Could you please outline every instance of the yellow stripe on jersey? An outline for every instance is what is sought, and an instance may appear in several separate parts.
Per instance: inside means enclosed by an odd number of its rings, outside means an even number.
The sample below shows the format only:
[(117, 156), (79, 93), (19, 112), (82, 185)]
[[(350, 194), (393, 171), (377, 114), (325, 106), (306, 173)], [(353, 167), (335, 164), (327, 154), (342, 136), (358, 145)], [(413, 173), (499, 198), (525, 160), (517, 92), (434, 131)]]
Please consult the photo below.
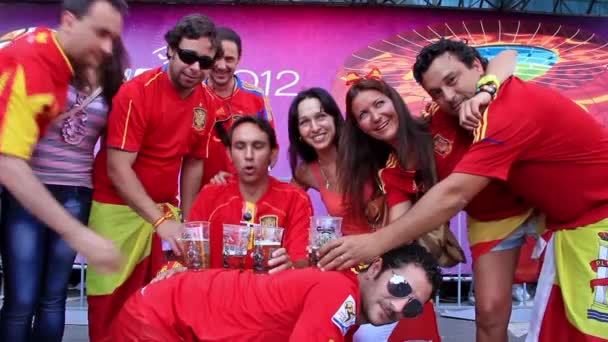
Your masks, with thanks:
[(252, 90), (258, 92), (263, 96), (264, 94), (263, 90), (260, 88), (250, 83), (243, 81), (241, 83), (243, 88), (247, 90)]
[(439, 109), (439, 107), (437, 103), (436, 102), (432, 102), (428, 104), (427, 104), (421, 113), (421, 117), (424, 119), (427, 119), (431, 117), (436, 114), (436, 113)]
[(398, 166), (399, 165), (399, 161), (397, 157), (394, 153), (389, 154), (389, 158), (386, 165), (386, 168), (394, 168)]
[(479, 124), (475, 129), (473, 132), (474, 134), (474, 138), (473, 143), (475, 143), (485, 139), (487, 131), (488, 121), (489, 106), (484, 110), (482, 118), (479, 123)]
[[(246, 221), (246, 222), (250, 224), (254, 224), (255, 220), (256, 212), (256, 207), (255, 203), (254, 203), (246, 201), (245, 202), (244, 212), (250, 213), (250, 219)], [(249, 250), (253, 249), (254, 237), (254, 231), (253, 228), (250, 232), (248, 247)]]
[(58, 42), (56, 38), (56, 34), (54, 33), (51, 34), (51, 35), (53, 42), (61, 54), (65, 61), (72, 74), (74, 74), (74, 70), (70, 61), (67, 56)]
[(255, 203), (250, 202), (246, 201), (245, 203), (244, 212), (246, 212), (250, 213), (250, 219), (246, 221), (246, 222), (250, 224), (254, 224), (255, 223), (256, 209), (257, 208), (255, 204)]
[(267, 116), (267, 120), (272, 123), (273, 123), (273, 115), (272, 111), (268, 98), (265, 96), (263, 97), (264, 101), (264, 105)]
[(6, 72), (1, 75), (0, 76), (0, 94), (3, 92), (8, 80), (10, 75), (9, 72)]
[(378, 174), (380, 190), (382, 191), (382, 193), (386, 194), (385, 188), (386, 186), (385, 182), (383, 181), (382, 174), (386, 169), (397, 167), (399, 165), (399, 161), (395, 153), (391, 153), (386, 163), (385, 167), (379, 170)]
[(160, 71), (162, 72), (159, 72), (155, 75), (149, 80), (144, 84), (144, 87), (146, 87), (152, 83), (154, 81), (161, 75), (165, 72), (164, 71)]
[[(32, 150), (38, 139), (39, 135), (39, 128), (35, 118), (43, 112), (46, 106), (50, 106), (55, 102), (55, 97), (51, 94), (40, 94), (28, 95), (27, 92), (25, 72), (20, 64), (16, 69), (12, 85), (9, 90), (8, 99), (4, 120), (0, 134), (0, 153), (15, 156), (26, 159), (30, 158)], [(3, 86), (6, 87), (6, 80)]]
[(122, 141), (121, 145), (121, 149), (124, 149), (126, 143), (126, 139), (128, 130), (129, 120), (130, 122), (130, 117), (132, 106), (132, 100), (129, 100), (127, 115), (124, 128)]

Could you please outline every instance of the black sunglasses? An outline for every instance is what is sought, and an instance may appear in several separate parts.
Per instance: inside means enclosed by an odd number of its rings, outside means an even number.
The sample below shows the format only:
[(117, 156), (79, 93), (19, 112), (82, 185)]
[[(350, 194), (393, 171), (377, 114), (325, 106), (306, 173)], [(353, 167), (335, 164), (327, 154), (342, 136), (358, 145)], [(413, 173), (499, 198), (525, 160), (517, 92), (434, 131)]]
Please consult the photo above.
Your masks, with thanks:
[(205, 70), (211, 69), (214, 65), (215, 59), (212, 57), (204, 55), (205, 56), (200, 56), (194, 51), (177, 47), (176, 50), (177, 54), (182, 61), (186, 64), (190, 65), (196, 62), (199, 62), (200, 69)]
[[(393, 276), (389, 280), (387, 284), (387, 288), (389, 293), (393, 296), (399, 298), (404, 298), (410, 296), (412, 292), (412, 289), (410, 285), (403, 276), (395, 274), (391, 269)], [(423, 305), (419, 300), (415, 298), (411, 298), (408, 303), (404, 306), (402, 314), (407, 318), (413, 318), (417, 317), (422, 313), (423, 309)]]

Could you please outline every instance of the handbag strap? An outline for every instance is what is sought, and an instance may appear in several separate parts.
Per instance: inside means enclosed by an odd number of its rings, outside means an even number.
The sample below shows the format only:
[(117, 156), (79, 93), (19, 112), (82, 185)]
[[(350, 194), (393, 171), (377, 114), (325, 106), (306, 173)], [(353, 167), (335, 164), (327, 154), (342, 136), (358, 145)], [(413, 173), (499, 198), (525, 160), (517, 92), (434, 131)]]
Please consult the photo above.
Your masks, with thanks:
[(76, 105), (74, 106), (69, 110), (59, 115), (55, 120), (62, 120), (66, 118), (71, 116), (77, 112), (82, 110), (86, 108), (90, 103), (100, 95), (102, 91), (102, 87), (97, 87), (89, 96), (84, 99), (80, 105)]

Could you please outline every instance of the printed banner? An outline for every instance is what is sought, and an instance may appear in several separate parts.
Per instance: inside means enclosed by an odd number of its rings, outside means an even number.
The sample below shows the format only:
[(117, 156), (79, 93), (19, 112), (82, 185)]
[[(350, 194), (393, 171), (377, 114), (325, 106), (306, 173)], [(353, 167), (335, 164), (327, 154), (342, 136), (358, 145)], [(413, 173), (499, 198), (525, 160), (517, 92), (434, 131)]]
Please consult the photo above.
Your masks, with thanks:
[[(125, 26), (124, 39), (131, 58), (132, 68), (126, 72), (129, 77), (166, 62), (164, 34), (181, 16), (192, 13), (205, 13), (219, 25), (234, 28), (243, 38), (243, 56), (238, 72), (239, 76), (263, 89), (269, 98), (277, 124), (282, 156), (272, 173), (281, 179), (291, 178), (286, 152), (288, 147), (287, 114), (290, 102), (299, 91), (312, 86), (319, 86), (330, 90), (343, 109), (346, 88), (343, 78), (348, 71), (368, 72), (372, 66), (380, 67), (384, 78), (402, 94), (412, 112), (416, 113), (429, 98), (413, 79), (411, 69), (417, 53), (425, 45), (443, 36), (456, 36), (479, 48), (483, 55), (490, 58), (505, 49), (517, 49), (519, 53), (516, 75), (560, 90), (604, 123), (608, 123), (608, 20), (603, 18), (583, 18), (497, 13), (485, 11), (456, 11), (427, 9), (299, 6), (147, 5), (131, 5)], [(39, 25), (56, 26), (59, 15), (59, 4), (5, 4), (0, 4), (0, 35)], [(454, 219), (452, 227), (461, 227), (460, 235), (465, 242), (466, 231), (463, 223)], [(317, 212), (325, 212), (316, 192), (312, 197)], [(470, 264), (461, 268), (464, 273), (470, 272)], [(457, 272), (456, 267), (446, 272)]]

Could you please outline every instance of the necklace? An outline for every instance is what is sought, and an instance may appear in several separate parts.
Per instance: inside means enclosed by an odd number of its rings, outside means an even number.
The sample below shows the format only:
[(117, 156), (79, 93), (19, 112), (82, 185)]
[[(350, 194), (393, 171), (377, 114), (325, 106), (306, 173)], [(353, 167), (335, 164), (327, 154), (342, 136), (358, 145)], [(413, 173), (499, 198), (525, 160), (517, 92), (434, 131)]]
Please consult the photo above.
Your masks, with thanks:
[(325, 186), (325, 188), (329, 190), (330, 186), (330, 182), (328, 177), (326, 175), (322, 166), (321, 165), (321, 164), (318, 160), (318, 164), (320, 172), (324, 180)]

